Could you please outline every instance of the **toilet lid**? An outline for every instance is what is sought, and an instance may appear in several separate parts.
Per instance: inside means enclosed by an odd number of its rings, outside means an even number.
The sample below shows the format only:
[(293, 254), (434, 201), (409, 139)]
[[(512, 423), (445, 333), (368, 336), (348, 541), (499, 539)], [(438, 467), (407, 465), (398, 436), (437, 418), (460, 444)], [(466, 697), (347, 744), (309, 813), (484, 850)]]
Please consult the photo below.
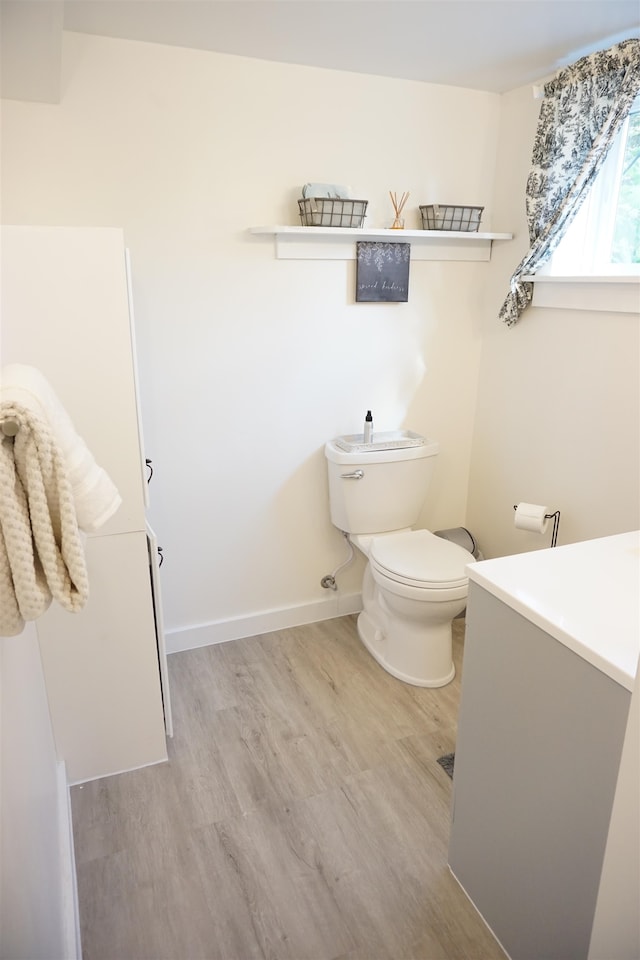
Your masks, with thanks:
[(472, 554), (459, 545), (436, 536), (426, 530), (417, 530), (375, 538), (370, 549), (370, 560), (383, 574), (401, 582), (430, 585), (443, 588), (456, 586), (467, 582), (466, 565), (474, 559)]

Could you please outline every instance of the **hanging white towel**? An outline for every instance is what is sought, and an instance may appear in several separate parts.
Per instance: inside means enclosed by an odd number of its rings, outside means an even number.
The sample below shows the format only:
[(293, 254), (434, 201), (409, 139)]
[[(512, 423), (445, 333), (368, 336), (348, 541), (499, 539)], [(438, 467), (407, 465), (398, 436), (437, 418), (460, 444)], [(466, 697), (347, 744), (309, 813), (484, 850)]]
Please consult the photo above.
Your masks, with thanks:
[(62, 454), (72, 489), (78, 525), (81, 530), (87, 533), (95, 532), (116, 512), (122, 501), (117, 489), (104, 469), (98, 466), (82, 438), (77, 433), (70, 417), (47, 380), (37, 368), (22, 364), (9, 364), (2, 368), (0, 375), (0, 402), (15, 402), (49, 423), (54, 438)]

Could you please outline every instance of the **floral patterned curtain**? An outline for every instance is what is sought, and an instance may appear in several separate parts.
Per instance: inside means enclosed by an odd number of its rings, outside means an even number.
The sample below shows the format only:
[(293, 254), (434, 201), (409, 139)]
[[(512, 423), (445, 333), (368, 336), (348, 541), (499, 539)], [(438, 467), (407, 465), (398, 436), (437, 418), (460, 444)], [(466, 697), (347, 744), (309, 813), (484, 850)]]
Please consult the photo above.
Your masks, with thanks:
[(511, 278), (510, 291), (500, 311), (499, 317), (509, 326), (515, 324), (532, 299), (534, 284), (520, 280), (522, 276), (533, 273), (549, 259), (579, 209), (640, 89), (640, 39), (629, 39), (605, 50), (584, 57), (560, 71), (545, 87), (533, 149), (532, 164), (526, 187), (526, 211), (529, 228), (530, 248)]

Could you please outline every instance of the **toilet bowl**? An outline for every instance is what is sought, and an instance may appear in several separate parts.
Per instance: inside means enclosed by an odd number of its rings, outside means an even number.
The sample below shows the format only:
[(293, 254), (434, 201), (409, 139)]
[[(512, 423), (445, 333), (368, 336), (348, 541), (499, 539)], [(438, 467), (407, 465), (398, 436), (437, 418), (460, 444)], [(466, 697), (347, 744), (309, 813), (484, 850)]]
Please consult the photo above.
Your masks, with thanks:
[(459, 545), (443, 540), (426, 530), (405, 530), (376, 536), (353, 536), (352, 541), (368, 559), (362, 590), (363, 609), (358, 618), (358, 632), (364, 645), (385, 670), (399, 679), (417, 686), (438, 687), (449, 683), (456, 674), (452, 654), (452, 620), (466, 607), (468, 580), (465, 570), (466, 564), (474, 560), (473, 555)]

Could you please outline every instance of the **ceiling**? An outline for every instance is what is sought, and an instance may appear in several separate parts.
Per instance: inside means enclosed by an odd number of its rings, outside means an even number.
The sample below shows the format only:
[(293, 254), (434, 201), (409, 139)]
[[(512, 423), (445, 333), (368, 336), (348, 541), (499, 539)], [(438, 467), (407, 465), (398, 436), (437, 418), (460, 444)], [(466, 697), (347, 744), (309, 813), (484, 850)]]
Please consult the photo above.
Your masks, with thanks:
[(1, 0), (0, 10), (12, 29), (4, 31), (3, 54), (23, 72), (28, 59), (17, 47), (16, 21), (33, 34), (36, 15), (39, 10), (59, 45), (63, 30), (181, 46), (270, 60), (472, 88), (500, 93), (546, 77), (578, 57), (631, 36), (640, 36), (640, 0)]
[(156, 0), (66, 0), (64, 7), (64, 27), (70, 30), (191, 47), (272, 60), (503, 92), (545, 76), (582, 55), (640, 31), (640, 0), (372, 0)]

